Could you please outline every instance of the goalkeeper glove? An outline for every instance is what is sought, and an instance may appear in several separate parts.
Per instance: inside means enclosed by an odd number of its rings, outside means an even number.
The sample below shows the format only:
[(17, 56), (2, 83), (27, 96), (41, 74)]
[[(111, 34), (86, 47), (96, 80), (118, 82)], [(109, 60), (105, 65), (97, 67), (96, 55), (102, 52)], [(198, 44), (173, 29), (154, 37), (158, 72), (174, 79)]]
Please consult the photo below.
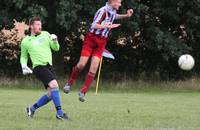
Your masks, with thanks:
[(55, 34), (51, 34), (50, 37), (50, 39), (56, 43), (58, 42), (58, 39), (56, 35)]
[(27, 65), (23, 64), (20, 66), (22, 67), (22, 71), (23, 75), (26, 75), (34, 73), (33, 72)]

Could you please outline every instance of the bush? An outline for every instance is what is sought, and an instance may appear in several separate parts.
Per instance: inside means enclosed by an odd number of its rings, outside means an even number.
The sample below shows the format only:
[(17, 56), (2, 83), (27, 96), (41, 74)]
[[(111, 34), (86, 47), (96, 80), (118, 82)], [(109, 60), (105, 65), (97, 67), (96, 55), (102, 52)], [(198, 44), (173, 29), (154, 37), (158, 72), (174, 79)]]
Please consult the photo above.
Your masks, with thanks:
[(14, 25), (15, 25), (13, 29), (9, 30), (4, 29), (0, 31), (0, 62), (1, 62), (0, 66), (0, 70), (6, 74), (11, 75), (15, 75), (20, 72), (19, 69), (20, 69), (19, 62), (20, 47), (19, 47), (21, 40), (24, 36), (24, 32), (27, 28), (28, 30), (28, 26), (23, 23), (20, 23), (15, 21)]

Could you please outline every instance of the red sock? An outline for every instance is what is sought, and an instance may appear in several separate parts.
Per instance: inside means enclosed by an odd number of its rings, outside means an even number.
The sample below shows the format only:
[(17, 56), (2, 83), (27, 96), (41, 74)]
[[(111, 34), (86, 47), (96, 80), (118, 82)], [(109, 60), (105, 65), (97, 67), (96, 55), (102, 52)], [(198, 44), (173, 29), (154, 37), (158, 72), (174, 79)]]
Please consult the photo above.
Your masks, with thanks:
[(80, 69), (76, 66), (75, 66), (72, 71), (72, 72), (68, 81), (68, 83), (70, 86), (74, 84), (78, 77), (81, 71), (81, 69)]
[(90, 86), (94, 79), (95, 75), (94, 73), (89, 72), (86, 77), (85, 84), (81, 91), (81, 92), (85, 94), (88, 90)]

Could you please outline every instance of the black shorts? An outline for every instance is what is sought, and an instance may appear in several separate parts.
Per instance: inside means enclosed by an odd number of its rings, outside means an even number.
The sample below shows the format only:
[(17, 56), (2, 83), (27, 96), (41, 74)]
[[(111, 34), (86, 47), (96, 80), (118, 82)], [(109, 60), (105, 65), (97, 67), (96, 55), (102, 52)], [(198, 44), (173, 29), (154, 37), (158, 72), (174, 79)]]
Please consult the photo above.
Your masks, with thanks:
[(42, 81), (46, 89), (50, 86), (48, 85), (51, 81), (56, 79), (56, 74), (54, 69), (53, 66), (52, 66), (48, 64), (49, 65), (43, 66), (39, 66), (35, 67), (33, 71), (37, 78), (41, 81)]

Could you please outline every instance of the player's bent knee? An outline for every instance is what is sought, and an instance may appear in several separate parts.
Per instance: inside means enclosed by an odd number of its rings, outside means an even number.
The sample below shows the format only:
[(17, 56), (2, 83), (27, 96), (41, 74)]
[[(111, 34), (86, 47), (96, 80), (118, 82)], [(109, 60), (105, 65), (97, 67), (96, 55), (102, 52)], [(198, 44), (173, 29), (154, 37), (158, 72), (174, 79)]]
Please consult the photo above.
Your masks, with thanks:
[(78, 63), (77, 66), (80, 70), (83, 70), (85, 66), (85, 64), (83, 63)]
[(97, 72), (98, 66), (91, 66), (90, 71), (90, 72), (95, 74)]
[(95, 73), (96, 73), (97, 69), (98, 71), (98, 65), (99, 67), (98, 63), (96, 64), (92, 64), (90, 68), (90, 72)]
[(52, 80), (49, 84), (49, 86), (51, 89), (58, 88), (58, 84), (56, 80)]

